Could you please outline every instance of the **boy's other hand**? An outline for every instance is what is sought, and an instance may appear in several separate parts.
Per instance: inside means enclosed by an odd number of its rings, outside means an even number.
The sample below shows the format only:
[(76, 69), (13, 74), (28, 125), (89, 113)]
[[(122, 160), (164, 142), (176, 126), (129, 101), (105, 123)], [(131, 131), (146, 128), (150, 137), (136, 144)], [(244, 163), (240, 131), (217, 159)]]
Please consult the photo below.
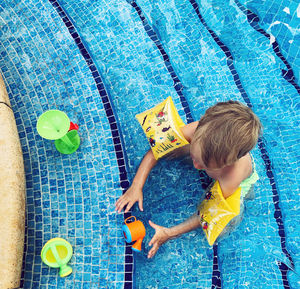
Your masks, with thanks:
[(153, 246), (148, 253), (148, 258), (152, 258), (156, 253), (160, 246), (170, 239), (170, 235), (168, 232), (169, 228), (163, 227), (155, 224), (151, 221), (149, 219), (149, 223), (151, 227), (155, 229), (155, 234), (149, 243), (149, 246)]
[(116, 210), (119, 214), (121, 212), (123, 208), (125, 208), (124, 211), (126, 213), (130, 210), (133, 205), (137, 202), (140, 210), (143, 211), (143, 194), (142, 189), (136, 187), (132, 185), (126, 192), (126, 193), (121, 196), (117, 201), (115, 205), (116, 205)]

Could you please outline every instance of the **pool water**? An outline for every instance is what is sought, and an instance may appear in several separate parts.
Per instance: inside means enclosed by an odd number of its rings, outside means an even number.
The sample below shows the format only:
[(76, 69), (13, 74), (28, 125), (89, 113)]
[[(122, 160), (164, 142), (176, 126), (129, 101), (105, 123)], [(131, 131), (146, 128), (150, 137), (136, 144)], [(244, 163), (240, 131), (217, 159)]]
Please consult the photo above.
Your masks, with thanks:
[[(226, 0), (145, 1), (33, 0), (2, 0), (0, 4), (0, 70), (5, 81), (16, 119), (24, 157), (26, 177), (26, 224), (23, 271), (21, 282), (23, 288), (259, 288), (299, 288), (300, 261), (299, 248), (299, 179), (300, 157), (299, 153), (300, 57), (300, 5), (298, 0)], [(116, 213), (114, 203), (128, 187), (144, 154), (150, 148), (134, 116), (168, 97), (172, 97), (180, 115), (185, 122), (197, 121), (207, 108), (217, 102), (232, 99), (238, 100), (252, 108), (262, 121), (264, 132), (253, 152), (259, 179), (255, 187), (255, 199), (245, 201), (242, 222), (235, 230), (210, 247), (200, 229), (164, 244), (153, 259), (147, 259), (148, 243), (155, 232), (148, 224), (148, 220), (163, 226), (173, 226), (193, 214), (209, 180), (184, 161), (162, 161), (153, 169), (144, 188), (144, 213), (134, 207), (132, 213), (144, 222), (147, 231), (141, 254), (132, 253), (130, 246), (125, 244), (121, 228), (125, 215)], [(37, 118), (48, 109), (58, 109), (66, 112), (72, 122), (78, 123), (81, 142), (79, 150), (70, 156), (57, 153), (53, 142), (41, 138), (36, 131)], [(59, 278), (57, 269), (51, 269), (41, 262), (40, 253), (44, 244), (53, 237), (64, 238), (73, 245), (74, 253), (70, 262), (73, 272), (69, 277)]]

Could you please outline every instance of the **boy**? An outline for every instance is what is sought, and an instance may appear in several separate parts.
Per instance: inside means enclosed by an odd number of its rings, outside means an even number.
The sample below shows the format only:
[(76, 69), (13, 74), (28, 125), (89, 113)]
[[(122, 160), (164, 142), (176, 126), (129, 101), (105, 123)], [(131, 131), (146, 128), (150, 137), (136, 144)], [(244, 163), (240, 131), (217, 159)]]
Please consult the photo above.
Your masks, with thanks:
[[(236, 101), (219, 102), (207, 110), (199, 122), (193, 122), (181, 128), (183, 135), (190, 144), (186, 147), (189, 151), (194, 167), (199, 170), (205, 170), (208, 176), (219, 182), (223, 195), (225, 199), (232, 195), (240, 186), (242, 189), (241, 196), (244, 197), (249, 191), (258, 178), (249, 152), (256, 144), (261, 131), (261, 124), (257, 116), (253, 113), (251, 109)], [(134, 178), (131, 186), (124, 195), (119, 198), (116, 203), (116, 209), (119, 213), (125, 206), (125, 212), (128, 212), (135, 202), (138, 202), (139, 209), (143, 212), (143, 194), (142, 189), (151, 170), (157, 163), (150, 148), (145, 155)], [(186, 221), (176, 226), (169, 228), (159, 226), (150, 221), (149, 224), (157, 231), (148, 246), (153, 246), (148, 254), (148, 258), (153, 257), (161, 245), (170, 239), (177, 237), (201, 226), (200, 220), (198, 214), (195, 214)]]

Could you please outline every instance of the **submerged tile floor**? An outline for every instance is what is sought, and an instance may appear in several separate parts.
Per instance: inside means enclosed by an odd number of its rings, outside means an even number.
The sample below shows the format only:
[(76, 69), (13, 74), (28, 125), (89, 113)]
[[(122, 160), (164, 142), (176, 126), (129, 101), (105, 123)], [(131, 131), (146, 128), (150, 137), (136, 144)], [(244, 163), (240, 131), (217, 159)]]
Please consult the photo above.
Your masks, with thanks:
[[(270, 288), (283, 288), (286, 281), (292, 289), (298, 284), (294, 273), (280, 267), (291, 266), (288, 256), (282, 248), (282, 238), (275, 215), (279, 214), (275, 192), (280, 192), (280, 208), (283, 212), (284, 240), (295, 266), (299, 266), (299, 239), (294, 221), (298, 211), (295, 205), (299, 191), (294, 189), (298, 182), (295, 167), (299, 169), (299, 146), (297, 142), (299, 119), (295, 112), (299, 106), (299, 95), (296, 87), (281, 71), (289, 69), (270, 44), (270, 40), (251, 26), (245, 8), (249, 9), (260, 17), (259, 25), (267, 33), (273, 33), (284, 57), (291, 67), (299, 84), (299, 43), (297, 31), (297, 7), (292, 0), (286, 4), (290, 9), (290, 15), (283, 11), (284, 5), (279, 1), (234, 1), (230, 5), (222, 1), (187, 1), (179, 2), (159, 1), (154, 4), (149, 1), (59, 1), (49, 0), (15, 1), (3, 0), (0, 5), (0, 68), (5, 80), (15, 115), (24, 155), (27, 191), (27, 214), (24, 262), (23, 288), (132, 288), (134, 277), (137, 288), (201, 288), (205, 287), (226, 288), (249, 288), (258, 282)], [(147, 142), (142, 136), (133, 115), (151, 107), (171, 94), (183, 120), (198, 119), (207, 107), (218, 101), (234, 98), (251, 105), (262, 120), (265, 127), (264, 144), (254, 150), (254, 154), (261, 179), (257, 191), (257, 200), (247, 203), (242, 226), (212, 250), (207, 244), (200, 230), (163, 246), (156, 259), (146, 260), (147, 243), (154, 232), (148, 226), (142, 254), (136, 257), (134, 275), (132, 250), (124, 245), (121, 230), (123, 216), (114, 213), (114, 203), (128, 185), (147, 147)], [(146, 223), (150, 219), (162, 225), (177, 223), (192, 214), (203, 189), (196, 171), (180, 162), (170, 165), (163, 161), (154, 171), (145, 187), (144, 214), (134, 211)], [(82, 144), (74, 155), (62, 155), (57, 152), (52, 141), (42, 139), (35, 130), (37, 118), (46, 110), (55, 108), (65, 111), (73, 122), (78, 123)], [(67, 239), (74, 246), (74, 255), (70, 263), (75, 272), (66, 279), (59, 278), (56, 269), (50, 269), (41, 262), (40, 253), (43, 244), (51, 238), (60, 236)], [(266, 167), (267, 157), (271, 158), (275, 180)], [(286, 17), (293, 35), (285, 29)], [(278, 19), (283, 23), (268, 27)], [(219, 267), (213, 271), (213, 264)], [(173, 186), (168, 188), (171, 179)]]

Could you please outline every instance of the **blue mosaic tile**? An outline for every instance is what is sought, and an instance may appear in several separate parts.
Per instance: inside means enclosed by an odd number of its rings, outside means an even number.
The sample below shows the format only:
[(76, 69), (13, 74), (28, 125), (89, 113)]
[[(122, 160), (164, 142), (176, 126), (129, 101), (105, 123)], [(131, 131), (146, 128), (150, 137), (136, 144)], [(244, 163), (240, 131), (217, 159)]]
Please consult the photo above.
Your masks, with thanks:
[[(299, 168), (298, 143), (299, 116), (296, 112), (299, 107), (299, 41), (297, 5), (294, 1), (220, 1), (156, 1), (126, 1), (115, 3), (77, 1), (33, 0), (22, 2), (5, 0), (0, 5), (0, 68), (7, 86), (19, 133), (25, 165), (27, 196), (26, 235), (22, 281), (22, 288), (148, 288), (195, 288), (199, 287), (230, 288), (241, 286), (253, 286), (259, 280), (261, 288), (296, 288), (297, 281), (291, 267), (299, 267), (299, 238), (294, 220), (299, 210), (295, 204), (299, 190), (294, 189), (299, 182), (295, 171)], [(198, 119), (208, 107), (216, 102), (234, 98), (247, 104), (260, 116), (265, 128), (264, 137), (253, 152), (260, 177), (256, 199), (245, 204), (244, 218), (240, 227), (212, 248), (208, 247), (201, 232), (192, 233), (163, 246), (155, 259), (148, 261), (144, 252), (133, 256), (129, 245), (125, 245), (120, 227), (124, 216), (114, 214), (114, 203), (128, 186), (144, 153), (149, 148), (133, 116), (153, 106), (171, 94), (173, 99), (180, 115), (187, 122)], [(194, 210), (203, 189), (197, 173), (180, 162), (171, 166), (162, 161), (153, 171), (144, 189), (144, 214), (132, 209), (145, 223), (150, 219), (163, 225), (175, 224), (189, 216)], [(74, 155), (60, 155), (55, 149), (53, 142), (41, 139), (35, 129), (38, 116), (48, 109), (64, 110), (80, 127), (81, 146)], [(75, 272), (66, 279), (59, 278), (56, 269), (48, 269), (39, 256), (43, 244), (52, 237), (65, 237), (75, 249), (70, 264)], [(142, 251), (148, 251), (146, 245), (154, 231), (146, 224), (147, 232)], [(167, 187), (170, 175), (175, 188)]]

